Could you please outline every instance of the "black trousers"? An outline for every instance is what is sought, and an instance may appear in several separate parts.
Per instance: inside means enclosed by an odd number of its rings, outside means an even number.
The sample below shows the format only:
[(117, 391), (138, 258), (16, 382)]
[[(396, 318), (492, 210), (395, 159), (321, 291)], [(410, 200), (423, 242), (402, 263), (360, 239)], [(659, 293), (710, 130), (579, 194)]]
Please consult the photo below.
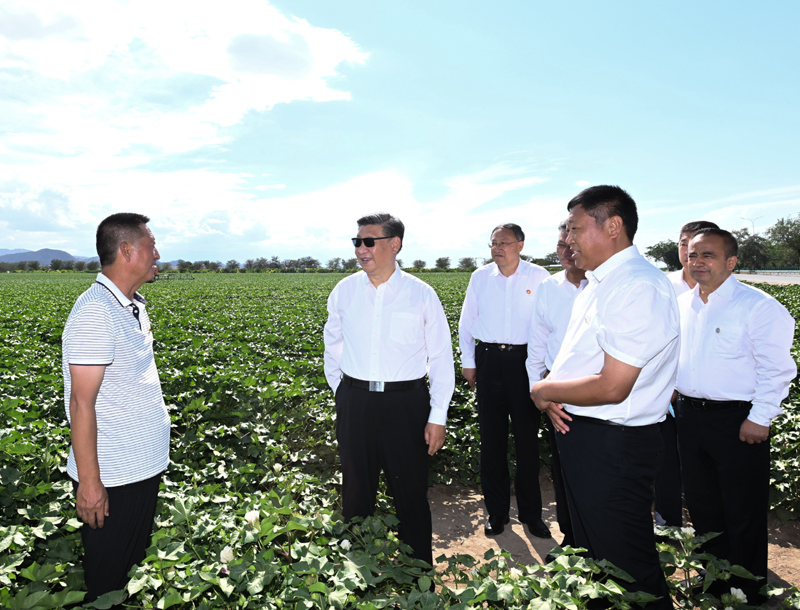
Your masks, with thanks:
[(601, 425), (576, 417), (569, 423), (570, 431), (560, 436), (558, 442), (575, 541), (578, 546), (585, 547), (592, 558), (609, 560), (635, 578), (635, 583), (619, 583), (629, 590), (649, 592), (662, 598), (646, 607), (672, 609), (672, 604), (656, 548), (652, 520), (652, 487), (661, 457), (663, 442), (657, 426), (631, 427)]
[(540, 413), (530, 398), (530, 391), (525, 363), (527, 355), (526, 350), (504, 351), (489, 348), (485, 343), (476, 345), (476, 386), (481, 443), (481, 481), (485, 504), (489, 515), (495, 518), (501, 518), (510, 512), (510, 479), (507, 453), (508, 449), (509, 416), (512, 424), (516, 458), (515, 488), (520, 521), (533, 521), (541, 518), (542, 502), (539, 481), (539, 455), (538, 432), (540, 421)]
[[(128, 573), (132, 567), (144, 559), (152, 531), (161, 476), (159, 474), (146, 480), (116, 487), (106, 487), (109, 499), (109, 513), (102, 528), (92, 529), (86, 524), (82, 525), (81, 533), (84, 550), (84, 575), (87, 592), (84, 603), (89, 602), (108, 592), (123, 589), (128, 583)], [(73, 481), (73, 488), (76, 493), (78, 484)]]
[(432, 531), (431, 514), (427, 498), (429, 457), (424, 433), (430, 411), (430, 397), (427, 387), (400, 391), (376, 392), (355, 388), (342, 382), (336, 390), (337, 433), (343, 477), (342, 488), (344, 519), (373, 515), (380, 471), (384, 471), (399, 521), (399, 537), (413, 549), (413, 556), (432, 565)]
[[(722, 535), (707, 542), (703, 549), (714, 555), (744, 567), (754, 574), (766, 578), (768, 573), (768, 535), (767, 522), (769, 503), (769, 441), (751, 445), (739, 440), (739, 428), (751, 410), (749, 406), (729, 408), (708, 411), (695, 409), (679, 396), (676, 410), (679, 443), (686, 501), (693, 525), (698, 534), (721, 531)], [(767, 580), (755, 581), (735, 578), (727, 587), (734, 586), (742, 589), (748, 597), (748, 603), (757, 603), (757, 593)]]
[(655, 482), (655, 509), (666, 522), (666, 525), (680, 527), (682, 523), (682, 499), (681, 472), (677, 438), (676, 422), (674, 417), (668, 413), (664, 421), (659, 424), (664, 444), (664, 460)]
[(555, 429), (549, 417), (545, 417), (549, 433), (552, 461), (552, 472), (556, 504), (556, 512), (559, 528), (564, 536), (560, 546), (575, 546), (575, 541), (570, 516), (567, 496), (562, 469), (560, 456), (558, 448), (558, 438), (560, 435)]

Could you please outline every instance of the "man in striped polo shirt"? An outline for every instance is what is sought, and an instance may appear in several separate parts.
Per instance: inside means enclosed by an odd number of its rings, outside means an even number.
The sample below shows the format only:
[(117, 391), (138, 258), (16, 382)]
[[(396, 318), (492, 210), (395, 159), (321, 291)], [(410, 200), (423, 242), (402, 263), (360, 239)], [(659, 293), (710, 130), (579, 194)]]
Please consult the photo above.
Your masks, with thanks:
[(71, 428), (71, 447), (67, 470), (74, 483), (78, 518), (83, 522), (84, 565), (87, 594), (83, 602), (88, 602), (107, 592), (121, 589), (126, 585), (129, 569), (144, 558), (152, 528), (161, 474), (168, 466), (170, 421), (164, 403), (153, 353), (153, 338), (144, 300), (137, 290), (141, 285), (154, 279), (159, 254), (146, 215), (120, 212), (101, 221), (97, 231), (97, 250), (102, 269), (95, 283), (79, 297), (70, 314), (63, 333), (63, 368), (66, 412)]

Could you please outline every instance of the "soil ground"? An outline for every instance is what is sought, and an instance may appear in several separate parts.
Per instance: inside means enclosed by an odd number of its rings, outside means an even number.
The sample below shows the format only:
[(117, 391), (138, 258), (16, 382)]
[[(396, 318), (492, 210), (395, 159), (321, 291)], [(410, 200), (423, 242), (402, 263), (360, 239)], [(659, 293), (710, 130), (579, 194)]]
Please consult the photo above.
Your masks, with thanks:
[[(434, 558), (442, 554), (467, 554), (480, 560), (491, 547), (496, 550), (505, 549), (518, 564), (541, 563), (548, 552), (563, 539), (555, 518), (555, 499), (552, 482), (546, 468), (542, 468), (540, 480), (543, 500), (543, 519), (553, 534), (552, 539), (542, 539), (531, 535), (517, 519), (515, 500), (512, 496), (511, 520), (501, 535), (491, 538), (485, 536), (483, 532), (486, 515), (480, 491), (469, 489), (457, 484), (435, 486), (428, 492), (432, 513)], [(790, 521), (782, 524), (773, 513), (769, 515), (769, 581), (780, 586), (800, 586), (800, 521)], [(691, 525), (686, 512), (686, 524)]]

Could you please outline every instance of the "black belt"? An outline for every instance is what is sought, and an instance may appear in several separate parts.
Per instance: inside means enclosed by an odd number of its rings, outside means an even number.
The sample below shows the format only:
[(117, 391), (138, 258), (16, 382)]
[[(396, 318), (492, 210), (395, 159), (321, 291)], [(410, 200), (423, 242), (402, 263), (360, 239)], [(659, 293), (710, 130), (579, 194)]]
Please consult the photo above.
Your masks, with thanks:
[(706, 410), (706, 411), (737, 408), (752, 408), (752, 402), (734, 400), (726, 401), (722, 401), (698, 398), (686, 396), (678, 393), (678, 398), (686, 402), (692, 407), (699, 410)]
[(426, 387), (426, 376), (415, 380), (385, 382), (381, 381), (367, 381), (353, 378), (346, 374), (342, 374), (342, 381), (355, 388), (368, 390), (374, 392), (399, 391)]
[(502, 351), (527, 351), (527, 344), (518, 345), (516, 344), (501, 344), (497, 343), (481, 342), (480, 345), (483, 345), (490, 349)]
[(607, 426), (625, 429), (646, 430), (652, 428), (658, 428), (658, 424), (652, 424), (640, 426), (636, 426), (621, 424), (607, 420), (588, 416), (579, 415), (569, 412), (567, 412), (569, 416), (576, 420), (598, 425)]

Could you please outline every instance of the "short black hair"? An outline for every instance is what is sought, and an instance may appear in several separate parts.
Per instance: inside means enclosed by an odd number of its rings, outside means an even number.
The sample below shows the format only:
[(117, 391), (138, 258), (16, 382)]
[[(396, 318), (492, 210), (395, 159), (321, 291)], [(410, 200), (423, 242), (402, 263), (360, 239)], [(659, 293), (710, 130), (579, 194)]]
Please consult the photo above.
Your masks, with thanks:
[(506, 229), (511, 230), (514, 234), (516, 240), (520, 242), (524, 242), (525, 238), (524, 232), (519, 225), (512, 223), (507, 223), (496, 226), (491, 232), (490, 235), (490, 239), (494, 232), (501, 229)]
[(102, 267), (110, 266), (115, 262), (119, 248), (122, 242), (127, 242), (133, 244), (145, 234), (141, 225), (146, 225), (150, 220), (147, 216), (135, 213), (117, 213), (105, 218), (98, 227), (96, 235), (96, 249)]
[(719, 229), (718, 225), (712, 222), (708, 221), (701, 220), (699, 221), (695, 221), (689, 222), (682, 226), (680, 231), (679, 236), (680, 237), (687, 233), (693, 235), (700, 230), (708, 228), (715, 229)]
[(356, 221), (359, 227), (370, 225), (377, 225), (381, 226), (384, 237), (399, 237), (401, 244), (399, 251), (402, 250), (402, 243), (404, 235), (404, 225), (400, 219), (388, 213), (377, 213), (375, 214), (367, 215), (360, 218)]
[(726, 259), (734, 256), (738, 256), (738, 243), (734, 235), (728, 231), (714, 227), (708, 227), (696, 231), (692, 237), (693, 239), (699, 236), (707, 236), (705, 235), (716, 236), (722, 238), (724, 246)]
[(628, 239), (632, 242), (638, 227), (638, 215), (635, 202), (627, 192), (618, 186), (600, 185), (587, 188), (574, 197), (567, 206), (568, 211), (572, 211), (576, 206), (580, 205), (588, 215), (594, 218), (597, 224), (601, 224), (613, 216), (619, 216), (622, 220)]

